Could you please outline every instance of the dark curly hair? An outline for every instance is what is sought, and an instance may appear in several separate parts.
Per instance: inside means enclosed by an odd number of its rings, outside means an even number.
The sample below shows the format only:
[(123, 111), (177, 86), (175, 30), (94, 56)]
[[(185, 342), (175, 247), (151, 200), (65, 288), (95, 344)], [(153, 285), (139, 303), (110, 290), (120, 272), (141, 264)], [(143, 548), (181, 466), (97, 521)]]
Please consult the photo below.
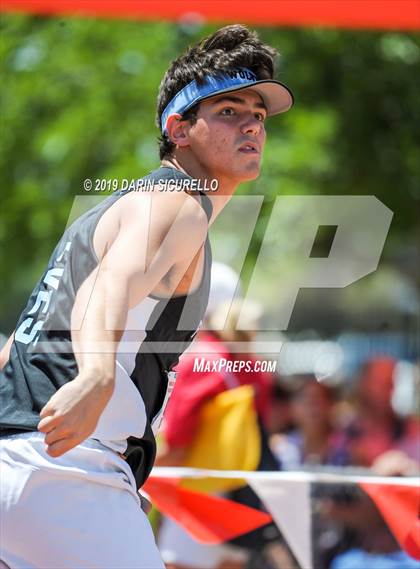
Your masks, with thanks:
[[(207, 75), (213, 75), (230, 71), (240, 67), (248, 68), (260, 79), (272, 79), (274, 74), (274, 62), (277, 55), (277, 50), (261, 42), (256, 33), (239, 24), (224, 27), (204, 39), (196, 45), (190, 48), (182, 55), (171, 63), (161, 82), (157, 102), (156, 124), (161, 130), (161, 117), (163, 112), (168, 104), (178, 92), (193, 80), (202, 83)], [(160, 158), (173, 153), (175, 146), (166, 134), (162, 134), (159, 138), (159, 148)], [(196, 115), (200, 102), (183, 114), (183, 120), (191, 120), (193, 125), (196, 119)]]

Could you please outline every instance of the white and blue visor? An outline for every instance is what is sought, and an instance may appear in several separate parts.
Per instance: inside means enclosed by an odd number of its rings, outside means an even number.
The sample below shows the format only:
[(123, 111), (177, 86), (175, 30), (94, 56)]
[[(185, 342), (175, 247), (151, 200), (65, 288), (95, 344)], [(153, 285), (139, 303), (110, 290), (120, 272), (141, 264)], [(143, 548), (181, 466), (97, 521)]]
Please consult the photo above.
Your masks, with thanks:
[(248, 69), (244, 68), (230, 71), (222, 75), (207, 76), (203, 83), (199, 84), (194, 80), (187, 85), (176, 94), (163, 111), (161, 119), (161, 128), (163, 133), (166, 133), (167, 124), (169, 117), (175, 115), (182, 115), (188, 110), (196, 104), (204, 100), (217, 95), (249, 88), (258, 93), (261, 97), (267, 110), (267, 117), (284, 112), (290, 109), (293, 104), (293, 96), (290, 90), (286, 86), (279, 82), (274, 80), (258, 80), (255, 74)]

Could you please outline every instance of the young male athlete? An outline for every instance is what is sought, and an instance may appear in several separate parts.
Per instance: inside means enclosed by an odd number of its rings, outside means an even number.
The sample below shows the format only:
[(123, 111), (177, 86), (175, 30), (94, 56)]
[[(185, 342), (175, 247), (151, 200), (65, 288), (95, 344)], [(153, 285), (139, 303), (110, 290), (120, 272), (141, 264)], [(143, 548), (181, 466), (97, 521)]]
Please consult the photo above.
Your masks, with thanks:
[[(148, 476), (155, 460), (155, 433), (174, 384), (172, 369), (194, 336), (207, 305), (211, 257), (207, 228), (231, 197), (239, 183), (258, 177), (265, 139), (264, 118), (288, 110), (293, 103), (289, 89), (272, 79), (275, 51), (242, 26), (228, 26), (213, 34), (172, 63), (161, 84), (158, 99), (161, 167), (142, 181), (148, 191), (118, 191), (77, 219), (63, 234), (50, 259), (46, 271), (34, 290), (1, 357), (4, 365), (0, 383), (1, 515), (1, 563), (12, 568), (159, 568), (163, 566), (137, 492)], [(205, 195), (193, 189), (197, 181), (208, 187), (214, 178), (218, 183), (218, 191)], [(169, 184), (183, 191), (163, 191)]]

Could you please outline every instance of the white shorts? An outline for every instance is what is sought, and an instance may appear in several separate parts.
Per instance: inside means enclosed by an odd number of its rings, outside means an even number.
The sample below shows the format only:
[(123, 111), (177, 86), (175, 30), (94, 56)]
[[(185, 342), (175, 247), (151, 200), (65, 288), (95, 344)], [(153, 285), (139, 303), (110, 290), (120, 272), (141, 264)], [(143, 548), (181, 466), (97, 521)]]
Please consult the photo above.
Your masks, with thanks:
[(91, 438), (57, 459), (45, 454), (44, 434), (32, 432), (0, 438), (0, 560), (12, 569), (163, 569), (164, 566), (157, 549), (152, 531), (146, 515), (141, 509), (133, 475), (127, 463), (115, 453)]

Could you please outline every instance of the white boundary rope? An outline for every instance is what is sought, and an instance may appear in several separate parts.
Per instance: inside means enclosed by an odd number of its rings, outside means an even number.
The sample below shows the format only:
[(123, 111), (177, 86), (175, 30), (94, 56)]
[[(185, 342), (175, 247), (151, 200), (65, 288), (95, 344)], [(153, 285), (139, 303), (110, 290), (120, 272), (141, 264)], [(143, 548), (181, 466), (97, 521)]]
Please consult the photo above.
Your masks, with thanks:
[(292, 471), (284, 472), (263, 472), (210, 470), (193, 468), (177, 467), (155, 467), (152, 471), (151, 476), (155, 477), (172, 479), (177, 478), (219, 478), (257, 480), (300, 481), (314, 483), (349, 484), (366, 483), (415, 487), (420, 487), (420, 477), (390, 477), (363, 475), (352, 475), (337, 473)]

